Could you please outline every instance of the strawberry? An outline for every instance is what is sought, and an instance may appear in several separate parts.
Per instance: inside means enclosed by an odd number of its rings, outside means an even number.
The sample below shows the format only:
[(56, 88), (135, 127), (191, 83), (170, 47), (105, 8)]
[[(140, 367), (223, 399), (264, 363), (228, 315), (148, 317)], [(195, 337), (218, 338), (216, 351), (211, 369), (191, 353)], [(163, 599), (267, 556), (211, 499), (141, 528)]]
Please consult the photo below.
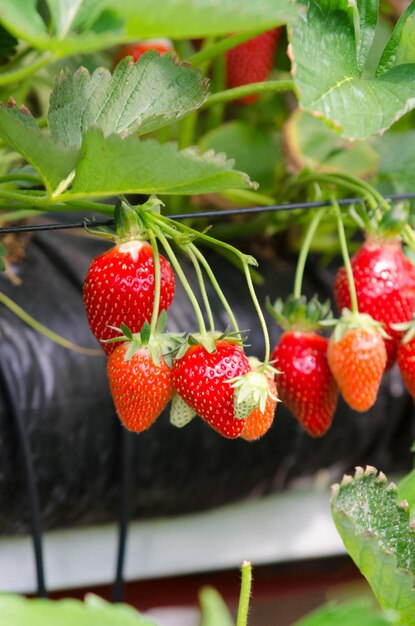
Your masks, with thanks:
[(277, 387), (274, 380), (274, 376), (273, 372), (266, 372), (265, 375), (266, 376), (269, 389), (266, 399), (265, 407), (258, 406), (250, 413), (246, 419), (245, 425), (241, 433), (240, 437), (247, 441), (252, 441), (261, 438), (270, 428), (274, 419), (277, 402)]
[[(393, 328), (394, 324), (405, 322), (411, 319), (415, 309), (415, 268), (403, 253), (400, 241), (396, 239), (383, 239), (370, 237), (352, 258), (351, 262), (357, 295), (359, 312), (368, 314), (374, 319), (384, 324), (384, 328), (389, 338), (384, 339), (387, 352), (387, 369), (391, 367), (395, 361), (399, 342), (403, 333)], [(334, 285), (334, 292), (337, 305), (340, 311), (351, 308), (349, 288), (345, 269), (343, 266), (337, 274)]]
[[(136, 240), (119, 244), (94, 259), (86, 276), (83, 289), (83, 297), (90, 328), (98, 340), (107, 340), (117, 336), (117, 331), (112, 327), (120, 327), (121, 323), (125, 323), (133, 333), (139, 332), (145, 321), (151, 319), (154, 300), (154, 263), (153, 250), (147, 242)], [(160, 310), (167, 310), (173, 301), (175, 286), (174, 273), (168, 261), (160, 255), (161, 291)], [(105, 343), (103, 347), (107, 355), (111, 354), (115, 347), (114, 343)]]
[(173, 380), (175, 389), (187, 405), (214, 429), (225, 437), (233, 439), (240, 435), (245, 425), (245, 420), (236, 418), (234, 412), (234, 389), (229, 381), (250, 371), (251, 367), (242, 347), (224, 335), (217, 337), (191, 337), (187, 346), (179, 352), (173, 364)]
[[(108, 360), (107, 371), (111, 392), (118, 416), (125, 427), (129, 430), (136, 432), (141, 432), (147, 429), (152, 425), (171, 398), (174, 390), (171, 370), (165, 359), (161, 356), (162, 344), (160, 338), (149, 337), (148, 324), (142, 329), (140, 337), (130, 333), (125, 337), (126, 341), (118, 345), (114, 350)], [(164, 345), (171, 345), (168, 338)]]
[(402, 332), (406, 332), (398, 348), (397, 357), (397, 362), (404, 382), (407, 389), (415, 402), (415, 314), (413, 318), (410, 322), (408, 322), (396, 325), (395, 330)]
[(122, 47), (119, 52), (114, 61), (114, 68), (124, 57), (131, 56), (133, 59), (134, 63), (146, 52), (150, 50), (157, 50), (161, 55), (174, 51), (170, 40), (166, 39), (150, 39), (141, 41)]
[(380, 383), (387, 361), (387, 356), (385, 344), (383, 340), (381, 324), (366, 314), (354, 314), (344, 308), (342, 317), (330, 339), (327, 354), (329, 366), (338, 384), (344, 399), (349, 406), (357, 411), (364, 412), (371, 408), (375, 402)]
[[(229, 50), (226, 54), (227, 82), (227, 87), (232, 88), (257, 82), (265, 81), (270, 75), (273, 65), (275, 51), (281, 33), (281, 29), (272, 29), (261, 34)], [(239, 99), (237, 102), (244, 103), (250, 103), (255, 102), (259, 97), (259, 93)]]
[[(155, 278), (153, 249), (144, 239), (146, 233), (141, 231), (136, 210), (122, 202), (115, 210), (116, 233), (106, 231), (104, 235), (115, 240), (117, 245), (93, 260), (86, 275), (83, 288), (83, 298), (89, 324), (92, 331), (98, 340), (106, 342), (102, 344), (106, 354), (110, 355), (115, 348), (115, 344), (107, 341), (119, 335), (117, 329), (124, 323), (132, 333), (139, 333), (145, 321), (151, 321), (154, 302)], [(160, 254), (160, 274), (161, 282), (159, 311), (168, 310), (174, 297), (175, 285), (174, 273), (168, 261)], [(150, 199), (148, 203), (155, 203)], [(101, 234), (102, 229), (96, 233)]]
[(285, 330), (271, 354), (271, 362), (281, 371), (276, 376), (279, 398), (310, 435), (314, 437), (320, 437), (328, 430), (332, 422), (336, 407), (338, 395), (338, 387), (330, 370), (327, 359), (328, 340), (314, 331), (320, 320), (328, 314), (328, 304), (320, 305), (314, 297), (308, 304), (304, 297), (298, 298), (290, 297), (284, 306), (281, 301), (277, 301), (272, 308), (268, 301), (267, 308)]

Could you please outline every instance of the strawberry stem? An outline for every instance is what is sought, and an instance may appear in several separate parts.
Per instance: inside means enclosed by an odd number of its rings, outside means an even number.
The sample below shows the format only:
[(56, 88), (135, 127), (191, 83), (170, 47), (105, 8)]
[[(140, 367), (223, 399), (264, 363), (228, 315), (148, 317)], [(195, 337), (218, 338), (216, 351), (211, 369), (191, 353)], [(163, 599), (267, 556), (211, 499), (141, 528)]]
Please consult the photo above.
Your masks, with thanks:
[(348, 250), (346, 236), (340, 208), (335, 198), (332, 198), (332, 205), (334, 208), (336, 213), (339, 238), (340, 245), (348, 282), (350, 295), (352, 313), (357, 315), (359, 312), (357, 296), (353, 273)]
[(293, 81), (289, 80), (270, 80), (268, 81), (258, 82), (229, 89), (215, 93), (209, 96), (201, 108), (204, 108), (221, 103), (224, 103), (252, 95), (265, 92), (276, 92), (293, 91), (295, 86)]
[(265, 355), (263, 363), (259, 371), (263, 373), (268, 365), (270, 356), (270, 341), (267, 326), (260, 306), (258, 300), (253, 284), (252, 279), (250, 272), (248, 263), (245, 261), (243, 261), (243, 268), (245, 275), (249, 291), (255, 308), (257, 312), (258, 316), (262, 329), (264, 338), (265, 350)]
[(294, 298), (300, 298), (302, 291), (302, 284), (305, 267), (311, 244), (321, 219), (324, 213), (324, 209), (318, 209), (309, 225), (303, 242), (301, 248), (297, 263), (294, 286)]
[(199, 262), (193, 250), (189, 244), (186, 248), (187, 253), (191, 260), (194, 266), (198, 280), (200, 290), (204, 304), (211, 332), (215, 331), (214, 319), (209, 301), (203, 276), (200, 266)]
[(227, 313), (233, 327), (236, 332), (240, 335), (240, 330), (233, 312), (214, 274), (214, 273), (205, 257), (195, 245), (191, 243), (187, 247), (191, 247), (194, 253), (198, 258), (210, 280), (212, 285), (220, 300), (224, 308)]
[(156, 239), (154, 234), (150, 228), (148, 231), (148, 236), (153, 250), (154, 266), (154, 279), (155, 283), (154, 288), (154, 299), (152, 315), (151, 322), (151, 335), (153, 335), (156, 331), (160, 305), (161, 280), (160, 263), (160, 258)]
[(241, 589), (240, 593), (236, 626), (247, 626), (248, 615), (249, 609), (249, 605), (251, 593), (252, 581), (252, 567), (251, 562), (245, 561), (242, 563), (241, 572), (242, 579), (241, 584)]
[(207, 334), (202, 312), (196, 298), (190, 285), (178, 261), (176, 256), (167, 239), (161, 229), (156, 226), (156, 235), (163, 246), (186, 292), (195, 312), (198, 321), (199, 331), (202, 335)]
[(0, 302), (18, 317), (26, 324), (34, 330), (45, 336), (50, 340), (60, 346), (74, 351), (78, 353), (90, 356), (104, 356), (104, 354), (101, 350), (95, 349), (85, 348), (74, 343), (62, 337), (36, 320), (25, 311), (10, 298), (0, 291)]

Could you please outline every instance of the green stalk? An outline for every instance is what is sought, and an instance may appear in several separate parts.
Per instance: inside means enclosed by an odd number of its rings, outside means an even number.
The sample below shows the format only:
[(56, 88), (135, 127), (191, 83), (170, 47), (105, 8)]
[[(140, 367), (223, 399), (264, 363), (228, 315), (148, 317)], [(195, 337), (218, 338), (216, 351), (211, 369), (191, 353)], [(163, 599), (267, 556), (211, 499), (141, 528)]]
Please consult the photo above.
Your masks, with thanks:
[(156, 226), (156, 235), (162, 244), (170, 260), (172, 265), (181, 281), (195, 312), (198, 321), (199, 331), (202, 335), (207, 334), (202, 312), (196, 298), (190, 285), (175, 255), (175, 254), (168, 241), (161, 229)]
[(236, 319), (230, 306), (228, 301), (221, 288), (214, 274), (214, 273), (205, 257), (195, 245), (191, 243), (187, 247), (191, 247), (194, 253), (202, 265), (205, 271), (227, 314), (235, 331), (240, 335), (241, 335)]
[(0, 291), (0, 302), (5, 306), (30, 327), (60, 346), (74, 351), (78, 353), (90, 356), (104, 356), (101, 350), (86, 348), (73, 343), (54, 332), (36, 320), (32, 317), (11, 299)]
[(270, 27), (263, 27), (263, 28), (245, 32), (234, 35), (233, 36), (225, 37), (219, 41), (203, 49), (187, 58), (186, 61), (190, 63), (195, 67), (201, 66), (206, 62), (222, 54), (228, 50), (260, 34)]
[(251, 593), (252, 581), (252, 567), (250, 562), (244, 561), (242, 565), (241, 572), (242, 578), (240, 595), (238, 609), (237, 622), (236, 626), (247, 626), (248, 615), (249, 611), (249, 605)]
[(208, 296), (206, 291), (206, 287), (199, 263), (194, 251), (190, 245), (186, 246), (186, 250), (194, 266), (198, 280), (199, 286), (207, 316), (211, 333), (215, 331), (215, 328), (213, 316)]
[(17, 69), (9, 72), (0, 73), (0, 86), (7, 85), (14, 82), (19, 82), (35, 73), (35, 72), (49, 64), (54, 60), (54, 56), (49, 52), (47, 52), (41, 56), (40, 56), (38, 60), (22, 68)]
[(210, 95), (204, 103), (201, 108), (205, 108), (219, 103), (223, 103), (238, 99), (243, 97), (265, 92), (275, 92), (292, 91), (295, 87), (294, 82), (290, 80), (282, 81), (267, 81), (254, 83), (218, 92)]
[(161, 278), (160, 265), (160, 258), (156, 239), (151, 229), (149, 229), (148, 232), (149, 239), (153, 250), (154, 266), (155, 285), (154, 290), (154, 299), (152, 315), (151, 322), (151, 327), (150, 331), (151, 335), (154, 335), (156, 331), (160, 305)]
[(244, 259), (243, 264), (243, 268), (245, 275), (248, 287), (253, 303), (258, 315), (262, 329), (264, 338), (265, 349), (265, 353), (263, 365), (261, 367), (260, 372), (263, 373), (268, 365), (270, 357), (270, 341), (267, 326), (260, 306), (258, 300), (253, 284), (251, 275), (249, 269), (248, 263)]
[(338, 173), (334, 174), (329, 174), (313, 173), (314, 174), (301, 178), (300, 182), (302, 183), (312, 181), (320, 182), (324, 184), (333, 184), (363, 196), (363, 199), (368, 202), (372, 209), (377, 208), (378, 200), (374, 198), (373, 190), (366, 188), (364, 184), (361, 184), (360, 179), (355, 179), (351, 177), (344, 176)]
[(315, 214), (309, 226), (301, 248), (300, 254), (298, 260), (296, 270), (294, 286), (294, 298), (300, 298), (302, 294), (302, 285), (305, 266), (309, 252), (311, 244), (321, 219), (324, 213), (324, 209), (319, 209)]
[[(244, 254), (232, 245), (214, 238), (189, 226), (175, 221), (174, 224), (180, 232), (197, 237), (199, 240), (204, 241), (210, 244), (227, 250), (238, 257), (242, 263), (246, 262), (253, 265), (257, 266), (256, 260), (252, 257)], [(161, 215), (152, 214), (152, 219), (164, 228), (165, 226), (169, 226), (169, 222), (172, 223), (172, 220)]]
[[(226, 83), (226, 65), (224, 56), (219, 56), (214, 60), (212, 69), (213, 71), (213, 76), (211, 84), (211, 91), (215, 93), (220, 93), (225, 89)], [(208, 116), (207, 126), (208, 130), (214, 129), (221, 125), (224, 119), (225, 109), (225, 102), (220, 102), (210, 108)]]
[(351, 302), (351, 310), (353, 314), (357, 315), (359, 312), (356, 289), (347, 244), (345, 231), (340, 208), (336, 200), (333, 197), (332, 204), (336, 213), (339, 238), (340, 245), (348, 282)]

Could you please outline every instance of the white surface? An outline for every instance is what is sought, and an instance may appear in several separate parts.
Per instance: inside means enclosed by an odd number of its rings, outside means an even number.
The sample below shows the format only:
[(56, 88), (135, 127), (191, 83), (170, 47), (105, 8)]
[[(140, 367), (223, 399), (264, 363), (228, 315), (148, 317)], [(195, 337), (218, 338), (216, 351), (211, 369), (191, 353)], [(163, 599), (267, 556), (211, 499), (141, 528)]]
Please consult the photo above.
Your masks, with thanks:
[[(296, 490), (221, 508), (210, 512), (173, 518), (131, 523), (128, 539), (125, 575), (127, 581), (239, 567), (244, 559), (251, 560), (256, 565), (340, 554), (345, 551), (333, 523), (329, 508), (329, 494), (325, 491)], [(87, 528), (46, 533), (44, 539), (45, 568), (47, 588), (51, 590), (105, 584), (112, 581), (115, 569), (117, 530), (115, 524)], [(31, 538), (0, 538), (0, 591), (31, 592), (35, 590), (35, 576)]]

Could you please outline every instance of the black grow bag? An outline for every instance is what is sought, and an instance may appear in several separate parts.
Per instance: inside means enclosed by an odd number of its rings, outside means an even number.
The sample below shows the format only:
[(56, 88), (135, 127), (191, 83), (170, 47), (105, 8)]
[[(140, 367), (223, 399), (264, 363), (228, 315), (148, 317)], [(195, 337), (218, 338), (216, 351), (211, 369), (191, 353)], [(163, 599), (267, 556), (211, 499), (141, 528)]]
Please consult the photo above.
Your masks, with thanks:
[[(22, 420), (31, 444), (35, 474), (39, 491), (44, 529), (111, 521), (117, 518), (119, 481), (121, 428), (115, 415), (106, 379), (105, 358), (83, 356), (59, 347), (26, 326), (5, 308), (0, 308), (0, 534), (26, 533), (31, 526), (21, 449), (16, 433), (16, 410)], [(259, 442), (231, 441), (222, 438), (198, 419), (180, 432), (171, 426), (165, 413), (150, 430), (140, 435), (131, 435), (133, 450), (133, 516), (143, 518), (183, 514), (283, 489), (295, 479), (312, 476), (321, 468), (328, 469), (333, 480), (356, 464), (372, 464), (388, 472), (405, 471), (411, 466), (410, 446), (414, 438), (414, 410), (412, 401), (402, 388), (398, 373), (393, 371), (385, 377), (376, 406), (366, 414), (355, 413), (340, 403), (332, 428), (324, 438), (316, 441), (308, 436), (282, 406), (278, 406), (277, 417), (270, 433)], [(65, 232), (47, 232), (35, 236), (17, 270), (23, 284), (15, 287), (4, 277), (0, 277), (0, 288), (33, 316), (60, 334), (81, 345), (92, 347), (97, 345), (87, 326), (81, 295), (83, 279), (92, 258), (109, 246), (105, 242)], [(236, 313), (241, 328), (251, 328), (249, 353), (263, 355), (262, 335), (241, 272), (214, 254), (209, 253), (211, 263)], [(293, 286), (294, 261), (261, 262), (265, 285), (257, 290), (261, 303), (268, 293), (272, 298), (287, 295)], [(179, 285), (169, 321), (171, 330), (194, 330), (194, 315)], [(312, 266), (307, 272), (305, 288), (310, 296), (316, 291), (323, 297), (329, 296), (332, 274)], [(272, 341), (276, 341), (279, 332), (273, 321), (268, 318)], [(227, 325), (226, 317), (219, 312), (218, 327)], [(216, 310), (221, 311), (216, 298), (211, 296)], [(190, 280), (195, 284), (193, 272), (189, 269)]]

